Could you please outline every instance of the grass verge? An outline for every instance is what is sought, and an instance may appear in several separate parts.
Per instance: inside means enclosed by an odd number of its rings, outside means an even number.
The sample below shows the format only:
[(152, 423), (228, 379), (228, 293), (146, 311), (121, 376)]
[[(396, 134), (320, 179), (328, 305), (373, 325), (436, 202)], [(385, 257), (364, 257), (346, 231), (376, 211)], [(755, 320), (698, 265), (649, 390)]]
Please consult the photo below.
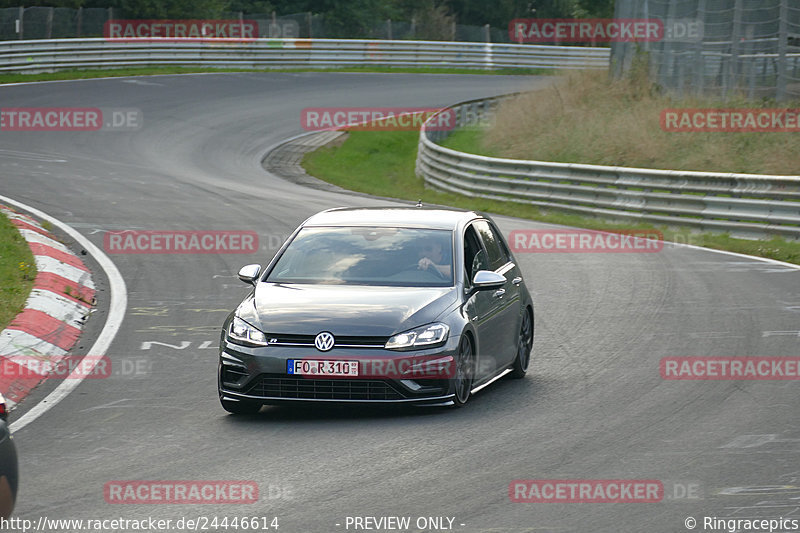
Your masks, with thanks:
[(694, 97), (678, 99), (664, 93), (647, 79), (646, 72), (634, 69), (629, 78), (611, 80), (605, 71), (573, 72), (544, 89), (520, 94), (501, 103), (492, 126), (483, 133), (472, 131), (455, 134), (446, 144), (470, 152), (517, 159), (663, 169), (785, 175), (800, 175), (800, 135), (795, 131), (784, 132), (758, 131), (745, 132), (701, 131), (671, 132), (662, 128), (661, 113), (666, 110), (718, 109), (795, 109), (800, 108), (800, 102), (777, 102), (767, 99), (754, 101), (736, 95), (726, 100)]
[[(412, 131), (351, 131), (346, 140), (337, 146), (323, 147), (304, 156), (303, 166), (309, 174), (344, 188), (373, 195), (415, 201), (421, 198), (425, 204), (445, 205), (582, 228), (611, 230), (618, 229), (657, 229), (663, 232), (665, 240), (758, 256), (800, 264), (800, 243), (776, 239), (761, 241), (738, 239), (725, 235), (698, 233), (647, 224), (616, 224), (601, 220), (550, 210), (544, 210), (528, 205), (469, 197), (425, 188), (422, 179), (415, 176), (415, 165), (419, 133)], [(464, 142), (470, 132), (464, 132), (464, 136), (460, 142)]]
[(16, 228), (3, 213), (0, 213), (0, 330), (4, 329), (23, 308), (33, 286), (36, 270), (34, 258), (25, 240), (20, 234)]
[(493, 75), (538, 75), (551, 74), (552, 70), (540, 69), (504, 69), (490, 70), (455, 68), (436, 68), (432, 67), (424, 68), (370, 67), (348, 67), (324, 69), (319, 68), (253, 69), (231, 68), (183, 67), (154, 67), (107, 69), (66, 70), (50, 73), (24, 74), (0, 74), (0, 84), (45, 81), (53, 81), (132, 76), (204, 73), (250, 72), (279, 72), (290, 73), (305, 72), (404, 73), (429, 74), (470, 74)]

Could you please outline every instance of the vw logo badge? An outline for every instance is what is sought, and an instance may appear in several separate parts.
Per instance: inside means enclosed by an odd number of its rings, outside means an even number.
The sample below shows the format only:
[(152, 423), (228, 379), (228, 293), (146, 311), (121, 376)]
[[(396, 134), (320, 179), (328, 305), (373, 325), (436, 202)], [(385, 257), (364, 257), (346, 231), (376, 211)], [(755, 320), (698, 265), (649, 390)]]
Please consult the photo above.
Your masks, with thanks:
[(321, 332), (316, 336), (315, 341), (315, 345), (318, 350), (323, 352), (328, 351), (333, 348), (334, 344), (334, 336), (329, 332)]

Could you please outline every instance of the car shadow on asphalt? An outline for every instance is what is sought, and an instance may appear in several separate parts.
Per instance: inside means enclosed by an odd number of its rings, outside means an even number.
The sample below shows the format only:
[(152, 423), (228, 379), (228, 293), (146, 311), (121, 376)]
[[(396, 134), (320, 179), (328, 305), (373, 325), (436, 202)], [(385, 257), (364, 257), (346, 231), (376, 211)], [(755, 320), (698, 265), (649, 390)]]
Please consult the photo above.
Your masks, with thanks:
[(497, 410), (519, 409), (521, 403), (532, 408), (549, 388), (548, 381), (540, 376), (530, 376), (521, 380), (503, 379), (473, 396), (465, 407), (459, 408), (448, 406), (431, 406), (393, 405), (304, 403), (263, 406), (258, 414), (244, 415), (228, 415), (225, 421), (234, 424), (246, 424), (276, 422), (374, 421), (389, 420), (428, 420), (435, 418), (461, 419), (464, 415), (472, 419), (497, 416)]
[(406, 418), (416, 418), (442, 415), (453, 410), (445, 406), (374, 405), (360, 404), (355, 405), (335, 404), (287, 404), (285, 405), (268, 405), (263, 407), (259, 413), (252, 415), (239, 415), (229, 416), (228, 420), (234, 423), (283, 422), (351, 421), (376, 420), (384, 420)]

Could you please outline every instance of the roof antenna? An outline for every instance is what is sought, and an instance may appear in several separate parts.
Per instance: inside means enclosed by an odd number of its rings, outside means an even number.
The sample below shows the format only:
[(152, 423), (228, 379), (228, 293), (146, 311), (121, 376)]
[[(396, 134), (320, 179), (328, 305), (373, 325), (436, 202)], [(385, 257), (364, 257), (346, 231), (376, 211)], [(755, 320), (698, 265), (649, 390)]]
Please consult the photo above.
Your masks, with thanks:
[(422, 208), (423, 206), (422, 201), (423, 200), (419, 199), (415, 207), (418, 208)]

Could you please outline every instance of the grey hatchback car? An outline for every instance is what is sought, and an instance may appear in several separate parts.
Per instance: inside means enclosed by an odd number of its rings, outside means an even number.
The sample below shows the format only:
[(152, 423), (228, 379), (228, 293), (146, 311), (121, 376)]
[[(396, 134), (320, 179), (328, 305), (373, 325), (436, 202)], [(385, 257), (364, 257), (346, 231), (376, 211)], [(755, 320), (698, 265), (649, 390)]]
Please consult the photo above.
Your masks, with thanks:
[(218, 394), (224, 410), (237, 414), (256, 413), (263, 405), (289, 402), (406, 403), (463, 406), (473, 393), (506, 375), (523, 378), (529, 365), (534, 335), (534, 306), (520, 270), (503, 236), (489, 217), (476, 212), (451, 209), (418, 207), (386, 208), (335, 208), (313, 215), (297, 228), (265, 268), (255, 264), (242, 267), (238, 278), (254, 287), (222, 325), (218, 371)]

